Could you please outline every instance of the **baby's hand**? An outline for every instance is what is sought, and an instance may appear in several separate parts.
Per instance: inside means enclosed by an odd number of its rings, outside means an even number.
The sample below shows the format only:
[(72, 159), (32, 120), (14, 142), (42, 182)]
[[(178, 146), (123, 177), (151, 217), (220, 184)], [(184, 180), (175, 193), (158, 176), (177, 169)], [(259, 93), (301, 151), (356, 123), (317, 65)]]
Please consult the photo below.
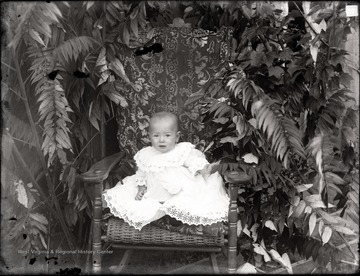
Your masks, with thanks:
[(197, 173), (199, 173), (203, 176), (209, 175), (215, 172), (217, 168), (218, 164), (214, 163), (215, 164), (209, 164), (205, 165), (203, 169), (198, 171)]
[(135, 198), (135, 200), (141, 200), (146, 192), (147, 191), (147, 187), (145, 186), (138, 186), (138, 192)]

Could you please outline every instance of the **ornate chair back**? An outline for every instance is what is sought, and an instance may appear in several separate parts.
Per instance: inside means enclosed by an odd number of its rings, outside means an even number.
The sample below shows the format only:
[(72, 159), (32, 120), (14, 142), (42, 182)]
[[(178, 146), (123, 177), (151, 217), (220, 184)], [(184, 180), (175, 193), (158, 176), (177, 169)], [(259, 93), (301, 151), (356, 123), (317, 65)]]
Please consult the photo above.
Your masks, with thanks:
[(218, 72), (223, 65), (228, 62), (230, 55), (230, 44), (231, 30), (222, 27), (218, 32), (214, 32), (198, 29), (168, 27), (155, 29), (151, 34), (141, 33), (138, 41), (147, 41), (148, 47), (133, 49), (124, 46), (118, 49), (119, 58), (123, 65), (131, 84), (124, 87), (127, 91), (123, 93), (129, 105), (127, 108), (119, 108), (117, 113), (118, 129), (118, 140), (120, 144), (120, 149), (124, 149), (132, 155), (145, 146), (149, 145), (147, 134), (147, 129), (151, 115), (159, 111), (168, 111), (176, 114), (179, 118), (179, 126), (181, 133), (180, 141), (187, 141), (197, 145), (200, 150), (211, 138), (200, 119), (201, 106), (195, 103), (184, 106), (190, 94), (202, 89), (214, 74)]

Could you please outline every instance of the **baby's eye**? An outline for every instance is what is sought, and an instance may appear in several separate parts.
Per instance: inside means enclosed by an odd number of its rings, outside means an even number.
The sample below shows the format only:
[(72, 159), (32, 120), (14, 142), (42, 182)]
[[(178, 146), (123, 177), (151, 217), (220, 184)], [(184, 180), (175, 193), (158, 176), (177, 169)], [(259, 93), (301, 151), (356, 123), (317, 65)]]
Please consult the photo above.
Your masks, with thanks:
[(167, 134), (166, 137), (171, 137), (171, 135), (169, 134)]
[(153, 137), (158, 137), (160, 135), (155, 134), (157, 135), (153, 135)]

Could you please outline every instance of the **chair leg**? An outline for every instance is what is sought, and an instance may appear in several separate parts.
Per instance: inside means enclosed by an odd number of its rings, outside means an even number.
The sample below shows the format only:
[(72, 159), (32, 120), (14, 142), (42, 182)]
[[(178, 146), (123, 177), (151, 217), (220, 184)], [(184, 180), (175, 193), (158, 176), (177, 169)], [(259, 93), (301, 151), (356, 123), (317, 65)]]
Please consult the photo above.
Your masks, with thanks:
[(102, 250), (104, 251), (108, 250), (112, 245), (112, 242), (107, 242), (103, 245)]
[(222, 246), (221, 251), (222, 254), (227, 258), (228, 258), (228, 248), (226, 246)]
[(133, 249), (130, 249), (126, 250), (118, 266), (113, 267), (110, 267), (110, 270), (114, 273), (121, 273), (122, 271), (128, 263), (133, 252)]
[(210, 253), (210, 259), (212, 266), (213, 269), (215, 274), (220, 274), (220, 272), (216, 257), (216, 253), (215, 252), (211, 252), (213, 253)]

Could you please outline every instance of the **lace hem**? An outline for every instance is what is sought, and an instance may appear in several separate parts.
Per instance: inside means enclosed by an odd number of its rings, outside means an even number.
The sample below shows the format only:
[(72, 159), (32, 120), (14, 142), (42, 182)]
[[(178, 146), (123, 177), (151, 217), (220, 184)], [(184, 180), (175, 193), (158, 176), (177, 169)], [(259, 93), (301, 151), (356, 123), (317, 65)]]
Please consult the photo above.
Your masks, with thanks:
[[(146, 224), (151, 223), (149, 222), (135, 222), (131, 220), (125, 212), (126, 211), (119, 211), (116, 207), (111, 204), (111, 201), (112, 197), (105, 193), (103, 195), (103, 199), (106, 201), (107, 205), (107, 206), (110, 210), (110, 211), (113, 215), (123, 219), (123, 220), (131, 226), (140, 231)], [(125, 210), (125, 205), (121, 205), (121, 208), (122, 206)]]
[(189, 156), (190, 152), (196, 147), (188, 142), (183, 142), (176, 145), (175, 149), (167, 153), (161, 153), (151, 147), (147, 147), (141, 150), (134, 156), (134, 160), (135, 160), (138, 167), (142, 170), (146, 172), (152, 171), (157, 172), (163, 171), (167, 167), (173, 167), (183, 165), (185, 161)]
[(184, 223), (186, 223), (190, 225), (210, 225), (214, 223), (225, 221), (226, 223), (228, 220), (228, 211), (218, 212), (213, 212), (206, 217), (191, 214), (190, 212), (185, 212), (187, 211), (180, 210), (173, 206), (166, 208), (165, 213), (170, 216), (177, 219)]

